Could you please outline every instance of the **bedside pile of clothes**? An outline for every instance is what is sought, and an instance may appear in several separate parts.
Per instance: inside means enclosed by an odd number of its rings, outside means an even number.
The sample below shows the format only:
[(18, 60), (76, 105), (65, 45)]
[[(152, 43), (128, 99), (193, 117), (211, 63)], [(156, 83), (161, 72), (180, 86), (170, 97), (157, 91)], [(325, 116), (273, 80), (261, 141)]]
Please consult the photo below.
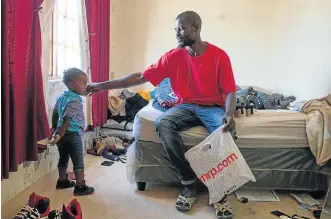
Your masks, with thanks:
[(101, 127), (98, 138), (93, 139), (93, 147), (87, 150), (87, 153), (93, 155), (98, 156), (102, 156), (108, 160), (117, 161), (121, 161), (122, 163), (126, 163), (126, 156), (125, 158), (126, 151), (129, 146), (134, 140), (132, 132), (133, 128), (133, 121), (135, 117), (139, 110), (146, 106), (151, 98), (152, 94), (149, 92), (136, 93), (127, 89), (123, 89), (119, 95), (112, 95), (108, 97), (108, 109), (107, 122)]
[(142, 96), (138, 93), (133, 92), (126, 89), (116, 96), (108, 96), (108, 119), (106, 123), (101, 127), (99, 135), (104, 138), (109, 137), (117, 138), (119, 141), (132, 142), (134, 141), (132, 134), (133, 125), (133, 121), (138, 111), (148, 104), (147, 98), (149, 97), (145, 94)]
[(93, 140), (93, 147), (89, 149), (87, 149), (87, 153), (91, 155), (99, 156), (103, 156), (105, 158), (109, 160), (116, 161), (121, 161), (122, 163), (126, 163), (126, 154), (128, 146), (132, 143), (126, 142), (121, 140), (121, 139), (114, 137), (107, 137), (105, 138), (99, 137), (94, 139)]

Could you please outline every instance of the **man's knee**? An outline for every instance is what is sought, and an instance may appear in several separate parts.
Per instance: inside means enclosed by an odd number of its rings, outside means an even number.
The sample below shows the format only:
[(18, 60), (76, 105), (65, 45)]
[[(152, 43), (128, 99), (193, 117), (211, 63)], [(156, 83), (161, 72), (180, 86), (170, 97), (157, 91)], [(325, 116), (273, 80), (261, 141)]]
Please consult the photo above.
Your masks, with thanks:
[(156, 131), (159, 132), (161, 132), (165, 130), (172, 130), (176, 129), (176, 126), (174, 122), (168, 119), (161, 116), (161, 117), (158, 118), (155, 122)]

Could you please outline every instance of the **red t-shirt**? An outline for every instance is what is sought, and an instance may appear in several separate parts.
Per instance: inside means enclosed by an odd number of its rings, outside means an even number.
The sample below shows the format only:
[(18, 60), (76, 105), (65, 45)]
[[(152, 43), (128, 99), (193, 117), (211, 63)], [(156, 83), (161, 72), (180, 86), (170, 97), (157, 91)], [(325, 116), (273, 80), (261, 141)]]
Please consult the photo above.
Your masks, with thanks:
[(180, 103), (191, 103), (205, 105), (220, 105), (224, 107), (226, 95), (237, 90), (230, 60), (227, 54), (221, 49), (211, 44), (207, 43), (207, 47), (205, 51), (201, 56), (195, 57), (191, 56), (185, 48), (178, 48), (171, 50), (163, 55), (156, 64), (151, 65), (142, 73), (144, 77), (155, 86), (156, 86), (166, 78), (170, 78), (172, 88), (174, 92), (178, 97)]

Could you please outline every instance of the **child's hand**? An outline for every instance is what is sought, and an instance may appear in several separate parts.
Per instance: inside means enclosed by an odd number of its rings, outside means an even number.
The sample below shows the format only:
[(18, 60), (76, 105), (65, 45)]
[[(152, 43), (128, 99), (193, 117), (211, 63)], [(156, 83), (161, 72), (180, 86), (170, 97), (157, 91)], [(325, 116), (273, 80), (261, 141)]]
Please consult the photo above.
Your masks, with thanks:
[(54, 145), (58, 143), (57, 142), (61, 139), (61, 136), (57, 134), (55, 135), (53, 135), (50, 140), (49, 143), (50, 145)]
[(51, 133), (51, 134), (49, 138), (47, 139), (51, 140), (53, 136), (56, 131), (57, 130), (53, 128), (52, 127), (50, 131)]

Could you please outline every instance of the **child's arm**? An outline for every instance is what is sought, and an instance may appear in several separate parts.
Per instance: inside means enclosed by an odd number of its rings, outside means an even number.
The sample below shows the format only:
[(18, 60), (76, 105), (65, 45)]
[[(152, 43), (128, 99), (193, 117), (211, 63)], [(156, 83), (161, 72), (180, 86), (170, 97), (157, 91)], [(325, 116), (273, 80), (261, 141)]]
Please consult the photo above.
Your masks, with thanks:
[(59, 129), (59, 134), (58, 134), (60, 138), (62, 138), (67, 130), (70, 124), (71, 119), (72, 118), (67, 116), (65, 117), (64, 117), (63, 121)]
[(49, 139), (51, 139), (53, 135), (56, 131), (57, 127), (58, 115), (57, 109), (58, 108), (54, 107), (52, 117), (52, 122), (51, 135)]
[(57, 111), (55, 107), (53, 111), (52, 122), (52, 127), (54, 130), (54, 126), (56, 132), (54, 136), (52, 138), (50, 142), (50, 144), (54, 145), (55, 144), (64, 136), (70, 124), (72, 117), (73, 119), (76, 115), (78, 110), (77, 107), (80, 104), (76, 101), (71, 101), (73, 102), (68, 103), (65, 110), (64, 115), (64, 117), (62, 123), (60, 127), (57, 127), (58, 116), (59, 116)]
[(64, 135), (68, 128), (70, 124), (71, 118), (66, 116), (67, 117), (64, 117), (63, 121), (56, 134), (52, 136), (51, 141), (50, 139), (50, 144), (53, 145), (57, 143)]

